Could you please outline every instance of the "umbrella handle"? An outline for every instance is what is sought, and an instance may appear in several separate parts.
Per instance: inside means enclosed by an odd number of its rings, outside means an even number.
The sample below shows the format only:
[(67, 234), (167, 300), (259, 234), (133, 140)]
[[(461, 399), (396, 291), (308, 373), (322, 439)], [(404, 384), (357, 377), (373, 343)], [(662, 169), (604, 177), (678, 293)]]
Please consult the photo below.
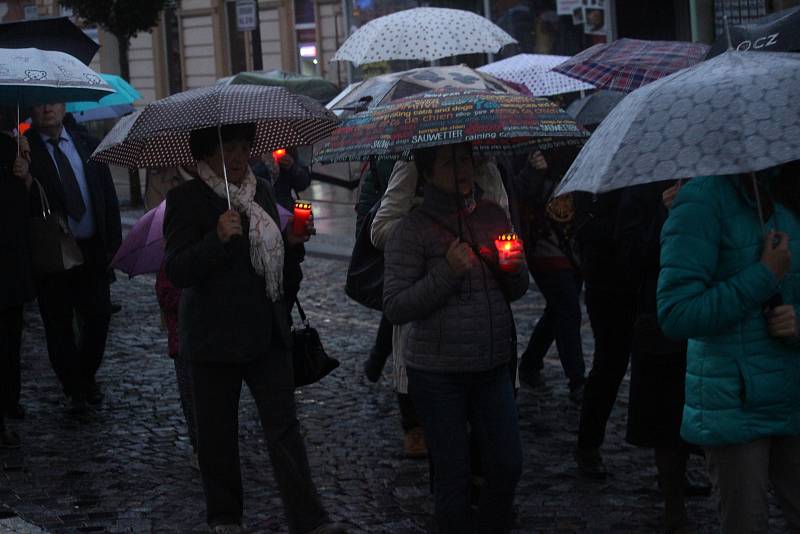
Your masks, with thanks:
[(232, 209), (231, 208), (230, 194), (228, 178), (227, 173), (227, 168), (224, 157), (224, 150), (221, 133), (221, 125), (218, 125), (217, 129), (220, 151), (220, 156), (222, 160), (223, 174), (225, 186), (227, 203), (228, 205), (228, 210)]
[(766, 238), (767, 232), (765, 224), (763, 208), (761, 200), (755, 172), (750, 172), (756, 203), (762, 234), (762, 238)]

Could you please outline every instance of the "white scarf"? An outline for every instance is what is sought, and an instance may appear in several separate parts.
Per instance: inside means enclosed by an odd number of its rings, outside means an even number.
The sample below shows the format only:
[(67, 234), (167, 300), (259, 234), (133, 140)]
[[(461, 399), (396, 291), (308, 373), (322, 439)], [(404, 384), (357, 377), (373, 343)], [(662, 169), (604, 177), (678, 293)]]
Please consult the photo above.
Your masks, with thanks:
[[(231, 206), (248, 217), (249, 223), (249, 248), (251, 263), (256, 272), (264, 277), (267, 295), (271, 300), (276, 301), (283, 296), (284, 241), (278, 226), (269, 214), (255, 201), (256, 179), (248, 165), (246, 177), (240, 185), (229, 184)], [(220, 198), (226, 198), (225, 181), (216, 175), (206, 162), (199, 162), (196, 167), (200, 177)]]

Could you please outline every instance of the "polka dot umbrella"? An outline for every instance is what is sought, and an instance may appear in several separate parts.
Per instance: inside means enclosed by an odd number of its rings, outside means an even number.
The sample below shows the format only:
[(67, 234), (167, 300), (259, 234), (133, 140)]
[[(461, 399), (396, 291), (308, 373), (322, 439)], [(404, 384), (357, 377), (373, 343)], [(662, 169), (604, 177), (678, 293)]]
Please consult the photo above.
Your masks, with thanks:
[(134, 114), (122, 118), (103, 140), (92, 155), (92, 159), (115, 165), (132, 168), (152, 168), (176, 166), (194, 162), (189, 143), (192, 130), (235, 124), (256, 124), (256, 132), (251, 151), (253, 157), (289, 146), (311, 145), (328, 136), (336, 127), (338, 120), (335, 115), (310, 98), (293, 94), (280, 87), (245, 85), (216, 85), (181, 93), (153, 102)]
[(516, 43), (515, 39), (488, 19), (473, 12), (455, 9), (421, 7), (401, 11), (372, 20), (357, 30), (346, 40), (333, 57), (331, 61), (350, 61), (356, 66), (368, 63), (391, 60), (422, 60), (429, 61), (463, 54), (482, 53), (496, 53), (506, 45)]

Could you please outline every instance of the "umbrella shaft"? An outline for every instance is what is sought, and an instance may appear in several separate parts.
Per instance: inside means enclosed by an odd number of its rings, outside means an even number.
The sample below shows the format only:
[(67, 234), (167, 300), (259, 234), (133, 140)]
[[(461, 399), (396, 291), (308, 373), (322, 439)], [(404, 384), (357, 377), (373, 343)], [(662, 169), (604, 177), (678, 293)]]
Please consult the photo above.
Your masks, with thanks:
[(229, 184), (227, 174), (227, 168), (225, 160), (223, 143), (221, 133), (221, 125), (218, 125), (218, 137), (220, 149), (220, 155), (222, 163), (224, 183), (225, 183), (226, 197), (229, 211), (231, 209), (230, 192), (229, 188)]

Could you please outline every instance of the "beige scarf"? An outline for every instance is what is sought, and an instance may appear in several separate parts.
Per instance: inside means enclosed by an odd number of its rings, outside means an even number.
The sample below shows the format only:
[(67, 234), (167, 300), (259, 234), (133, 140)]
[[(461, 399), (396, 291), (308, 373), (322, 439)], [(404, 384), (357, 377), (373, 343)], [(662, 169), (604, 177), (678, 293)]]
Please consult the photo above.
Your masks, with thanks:
[[(229, 183), (231, 205), (239, 212), (247, 216), (249, 223), (250, 258), (254, 270), (264, 278), (268, 297), (274, 301), (278, 300), (282, 297), (283, 289), (284, 240), (278, 226), (269, 214), (255, 201), (256, 185), (256, 178), (248, 166), (246, 178), (239, 186)], [(220, 198), (226, 198), (225, 180), (215, 175), (214, 171), (204, 162), (200, 162), (197, 166), (199, 176)]]

